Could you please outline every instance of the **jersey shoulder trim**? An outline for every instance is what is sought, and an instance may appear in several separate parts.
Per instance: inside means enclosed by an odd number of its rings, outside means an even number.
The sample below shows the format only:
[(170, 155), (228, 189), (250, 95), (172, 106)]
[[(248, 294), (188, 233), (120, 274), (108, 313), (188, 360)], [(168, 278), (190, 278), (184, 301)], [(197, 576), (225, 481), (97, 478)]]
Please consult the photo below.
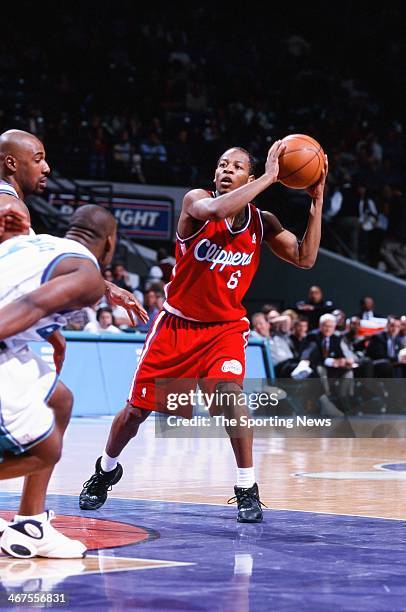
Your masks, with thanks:
[(69, 258), (74, 258), (85, 259), (92, 262), (99, 270), (99, 266), (96, 260), (91, 257), (78, 253), (72, 252), (70, 253), (62, 253), (57, 256), (47, 265), (42, 274), (40, 282), (41, 285), (49, 280), (55, 267), (64, 259)]

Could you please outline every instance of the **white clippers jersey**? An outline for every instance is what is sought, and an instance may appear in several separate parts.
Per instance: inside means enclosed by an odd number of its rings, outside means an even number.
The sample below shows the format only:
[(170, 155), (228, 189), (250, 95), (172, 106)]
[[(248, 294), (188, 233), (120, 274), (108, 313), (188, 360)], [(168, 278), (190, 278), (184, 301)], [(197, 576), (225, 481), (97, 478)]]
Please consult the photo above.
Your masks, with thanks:
[[(65, 258), (74, 257), (89, 259), (99, 268), (98, 262), (92, 253), (84, 246), (78, 242), (67, 238), (59, 238), (45, 234), (34, 236), (21, 235), (11, 238), (0, 245), (0, 308), (28, 293), (38, 288), (49, 279), (56, 265)], [(58, 329), (67, 323), (62, 313), (56, 313), (42, 319), (32, 327), (10, 338), (4, 338), (10, 349), (17, 350), (31, 341), (39, 341), (45, 339)]]

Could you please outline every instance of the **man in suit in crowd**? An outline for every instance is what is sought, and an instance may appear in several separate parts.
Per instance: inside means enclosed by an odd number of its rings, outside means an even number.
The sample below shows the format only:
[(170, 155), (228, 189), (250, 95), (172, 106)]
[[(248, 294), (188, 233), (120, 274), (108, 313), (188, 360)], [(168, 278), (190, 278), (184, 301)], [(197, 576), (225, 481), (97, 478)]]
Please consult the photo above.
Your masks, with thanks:
[(388, 318), (386, 331), (381, 332), (372, 336), (367, 348), (367, 356), (373, 360), (374, 368), (374, 376), (381, 378), (389, 378), (401, 376), (402, 372), (402, 368), (397, 369), (392, 366), (399, 361), (398, 356), (402, 346), (402, 340), (400, 334), (401, 323), (398, 317), (391, 315)]

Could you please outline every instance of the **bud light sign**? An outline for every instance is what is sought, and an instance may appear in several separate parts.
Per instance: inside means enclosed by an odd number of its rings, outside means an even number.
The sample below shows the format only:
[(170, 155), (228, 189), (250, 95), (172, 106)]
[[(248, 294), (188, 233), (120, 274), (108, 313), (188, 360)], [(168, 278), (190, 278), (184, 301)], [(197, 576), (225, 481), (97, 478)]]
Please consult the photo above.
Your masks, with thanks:
[(99, 195), (93, 196), (91, 200), (88, 195), (81, 195), (77, 200), (73, 194), (58, 194), (52, 193), (49, 198), (50, 203), (58, 207), (62, 214), (70, 216), (78, 206), (90, 203), (95, 203), (109, 209), (117, 220), (119, 229), (122, 234), (139, 239), (154, 240), (171, 240), (172, 234), (174, 204), (172, 198), (148, 196), (114, 195), (107, 202), (105, 196)]

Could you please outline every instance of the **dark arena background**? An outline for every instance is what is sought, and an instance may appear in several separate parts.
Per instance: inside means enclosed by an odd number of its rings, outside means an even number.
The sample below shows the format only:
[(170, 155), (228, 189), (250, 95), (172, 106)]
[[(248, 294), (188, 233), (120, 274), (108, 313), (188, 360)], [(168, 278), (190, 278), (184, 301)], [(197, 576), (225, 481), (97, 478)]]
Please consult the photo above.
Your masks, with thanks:
[[(114, 261), (102, 271), (105, 279), (132, 293), (148, 313), (150, 321), (130, 320), (125, 309), (102, 298), (98, 303), (68, 315), (63, 331), (68, 348), (60, 379), (73, 391), (74, 406), (62, 453), (49, 484), (46, 507), (55, 509), (54, 528), (86, 545), (88, 553), (81, 559), (17, 558), (0, 551), (0, 609), (40, 606), (95, 610), (275, 611), (318, 610), (399, 611), (406, 608), (406, 227), (405, 167), (405, 10), (401, 3), (309, 3), (298, 6), (147, 4), (131, 2), (22, 3), (2, 7), (0, 50), (0, 133), (13, 129), (28, 131), (43, 142), (50, 170), (46, 188), (25, 198), (35, 233), (63, 236), (74, 211), (85, 204), (98, 204), (111, 211), (119, 224)], [(244, 385), (254, 439), (254, 465), (264, 507), (261, 524), (237, 523), (237, 507), (229, 504), (235, 482), (235, 459), (223, 427), (198, 403), (190, 425), (152, 414), (119, 457), (125, 473), (101, 509), (81, 510), (77, 498), (105, 447), (113, 418), (125, 405), (134, 374), (152, 344), (166, 299), (165, 287), (174, 277), (176, 229), (185, 193), (191, 189), (215, 190), (213, 180), (219, 157), (231, 147), (243, 147), (253, 156), (256, 177), (263, 175), (268, 152), (274, 142), (292, 133), (314, 137), (328, 156), (329, 170), (325, 186), (320, 248), (314, 266), (305, 270), (280, 259), (264, 243), (259, 268), (243, 302), (250, 324)], [(307, 190), (290, 189), (278, 182), (255, 197), (254, 205), (277, 216), (283, 227), (302, 241), (313, 207)], [(9, 522), (17, 511), (23, 479), (0, 480), (0, 517)], [(54, 370), (52, 345), (32, 341), (30, 348)], [(6, 182), (4, 158), (0, 156), (0, 170)], [(258, 402), (261, 392), (275, 401)], [(177, 348), (169, 344), (162, 361)], [(209, 288), (200, 283), (202, 302)], [(229, 371), (242, 365), (232, 359)], [(188, 287), (181, 298), (188, 304)]]

